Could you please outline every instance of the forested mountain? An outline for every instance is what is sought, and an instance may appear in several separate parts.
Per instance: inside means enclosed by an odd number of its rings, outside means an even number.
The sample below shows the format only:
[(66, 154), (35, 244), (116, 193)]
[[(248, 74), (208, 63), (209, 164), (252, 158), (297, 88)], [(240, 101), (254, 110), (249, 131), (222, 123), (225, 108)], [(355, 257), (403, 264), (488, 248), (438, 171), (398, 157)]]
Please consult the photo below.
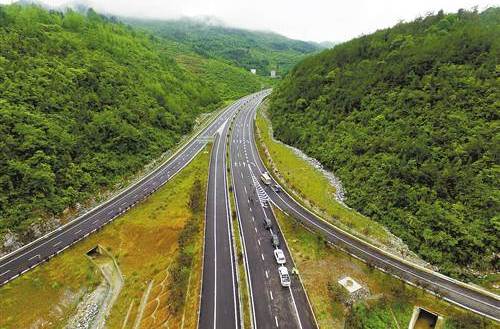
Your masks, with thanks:
[[(34, 6), (0, 6), (0, 234), (8, 228), (21, 231), (35, 221), (59, 214), (68, 207), (88, 198), (120, 181), (143, 167), (145, 163), (169, 149), (185, 134), (191, 130), (195, 119), (200, 113), (212, 110), (221, 105), (223, 99), (240, 96), (261, 88), (261, 80), (243, 70), (223, 63), (199, 62), (200, 68), (197, 72), (185, 70), (168, 50), (176, 46), (91, 11), (84, 15), (69, 11), (65, 13), (50, 11)], [(216, 74), (223, 68), (230, 73), (225, 78)], [(185, 52), (185, 56), (197, 59), (192, 52)]]
[(481, 13), (461, 10), (455, 14), (438, 13), (358, 38), (306, 59), (294, 68), (272, 97), (270, 113), (276, 136), (283, 141), (300, 148), (337, 173), (346, 187), (348, 204), (385, 225), (425, 259), (439, 266), (443, 272), (458, 276), (469, 274), (474, 270), (486, 271), (499, 270), (500, 230), (500, 127), (499, 123), (500, 103), (500, 8), (491, 8)]
[(221, 58), (248, 70), (255, 68), (259, 75), (269, 76), (271, 70), (277, 70), (278, 74), (282, 75), (288, 71), (301, 59), (306, 55), (316, 52), (323, 48), (318, 44), (290, 39), (275, 33), (267, 32), (252, 31), (222, 26), (220, 22), (213, 22), (208, 19), (186, 19), (160, 21), (154, 20), (124, 19), (127, 23), (147, 29), (158, 35), (189, 46), (195, 51), (202, 56), (213, 58)]

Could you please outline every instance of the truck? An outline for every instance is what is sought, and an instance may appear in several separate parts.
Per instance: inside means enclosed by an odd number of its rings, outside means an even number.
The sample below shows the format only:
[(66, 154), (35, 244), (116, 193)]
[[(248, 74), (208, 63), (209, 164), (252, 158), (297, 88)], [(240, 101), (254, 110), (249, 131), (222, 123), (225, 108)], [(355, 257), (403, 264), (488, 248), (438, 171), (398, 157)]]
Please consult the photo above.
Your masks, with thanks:
[(272, 183), (271, 178), (268, 172), (264, 172), (263, 174), (262, 172), (260, 179), (261, 177), (262, 182), (266, 185), (270, 185)]

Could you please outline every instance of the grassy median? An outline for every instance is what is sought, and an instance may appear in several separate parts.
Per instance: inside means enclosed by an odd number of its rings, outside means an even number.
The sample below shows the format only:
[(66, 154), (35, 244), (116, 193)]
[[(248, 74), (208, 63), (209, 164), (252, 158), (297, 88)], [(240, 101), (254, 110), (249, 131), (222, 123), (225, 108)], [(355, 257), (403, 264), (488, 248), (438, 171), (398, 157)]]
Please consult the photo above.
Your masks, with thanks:
[[(209, 150), (205, 149), (194, 161), (153, 195), (101, 230), (75, 245), (53, 259), (0, 288), (0, 328), (63, 327), (83, 296), (94, 289), (102, 279), (98, 271), (84, 255), (87, 251), (99, 243), (116, 258), (125, 280), (123, 287), (107, 321), (107, 328), (132, 328), (141, 313), (141, 328), (158, 327), (166, 323), (171, 327), (196, 328), (200, 293), (205, 197), (208, 172)], [(147, 298), (143, 298), (144, 291), (149, 291)]]
[[(316, 317), (321, 328), (345, 328), (398, 329), (407, 328), (415, 305), (420, 306), (444, 316), (445, 320), (440, 329), (490, 328), (498, 328), (495, 323), (458, 308), (422, 290), (406, 284), (399, 280), (374, 268), (342, 251), (331, 246), (321, 237), (308, 231), (293, 218), (276, 209), (275, 210), (278, 222), (290, 248), (309, 297)], [(351, 306), (346, 306), (344, 294), (336, 282), (344, 276), (348, 276), (369, 289), (369, 297)]]

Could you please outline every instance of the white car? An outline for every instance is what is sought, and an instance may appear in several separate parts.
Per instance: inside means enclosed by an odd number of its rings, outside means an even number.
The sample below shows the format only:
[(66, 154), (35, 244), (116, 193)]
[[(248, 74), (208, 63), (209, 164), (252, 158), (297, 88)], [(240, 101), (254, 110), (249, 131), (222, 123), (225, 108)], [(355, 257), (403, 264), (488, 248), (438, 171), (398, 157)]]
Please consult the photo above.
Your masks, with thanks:
[(281, 285), (284, 287), (289, 287), (291, 283), (287, 268), (284, 266), (280, 266), (278, 269), (279, 272)]
[(282, 265), (286, 263), (286, 260), (283, 251), (280, 249), (275, 249), (274, 252), (274, 254), (277, 264)]

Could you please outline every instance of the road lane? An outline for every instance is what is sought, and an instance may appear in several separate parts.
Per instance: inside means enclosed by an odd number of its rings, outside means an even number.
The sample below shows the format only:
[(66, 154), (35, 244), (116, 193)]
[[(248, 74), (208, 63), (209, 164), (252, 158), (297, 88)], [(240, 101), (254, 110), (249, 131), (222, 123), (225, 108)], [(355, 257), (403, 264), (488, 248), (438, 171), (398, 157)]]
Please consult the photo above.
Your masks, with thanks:
[(227, 191), (226, 162), (226, 137), (228, 130), (228, 124), (223, 124), (216, 135), (210, 163), (206, 210), (204, 259), (202, 292), (198, 327), (210, 329), (240, 328), (240, 310), (233, 243), (232, 230), (230, 225), (229, 202)]
[(290, 289), (281, 286), (278, 271), (278, 267), (273, 256), (274, 248), (271, 243), (271, 234), (264, 226), (264, 218), (268, 218), (273, 224), (273, 230), (279, 237), (281, 245), (287, 259), (287, 266), (290, 271), (294, 267), (289, 251), (279, 230), (271, 208), (265, 204), (265, 197), (262, 193), (263, 190), (257, 178), (253, 176), (248, 164), (248, 137), (245, 130), (245, 122), (249, 120), (253, 108), (257, 107), (263, 98), (263, 95), (252, 100), (249, 105), (238, 114), (233, 126), (233, 131), (230, 141), (230, 160), (234, 195), (235, 195), (237, 215), (244, 248), (244, 255), (247, 275), (249, 280), (253, 328), (316, 328), (313, 314), (300, 281), (296, 277), (292, 277), (292, 285)]
[[(500, 322), (500, 296), (491, 293), (485, 294), (472, 287), (435, 272), (431, 272), (386, 253), (328, 223), (306, 209), (292, 197), (285, 192), (277, 193), (268, 187), (266, 191), (272, 203), (297, 219), (308, 228), (325, 236), (328, 241), (342, 248), (363, 260), (383, 269), (393, 275), (398, 277), (411, 284), (423, 287), (432, 292), (439, 294), (443, 299), (462, 307)], [(248, 150), (252, 164), (251, 169), (257, 177), (262, 173), (267, 171), (257, 151), (253, 123), (257, 109), (253, 107), (249, 126), (244, 125), (249, 134), (250, 146)], [(278, 184), (272, 176), (272, 185)]]
[(225, 120), (236, 112), (240, 105), (244, 103), (249, 96), (246, 96), (231, 105), (224, 111), (211, 123), (189, 142), (174, 156), (155, 170), (122, 192), (67, 224), (0, 259), (0, 285), (3, 285), (41, 263), (58, 254), (73, 244), (99, 229), (123, 213), (159, 188), (186, 166), (205, 146), (207, 142)]

